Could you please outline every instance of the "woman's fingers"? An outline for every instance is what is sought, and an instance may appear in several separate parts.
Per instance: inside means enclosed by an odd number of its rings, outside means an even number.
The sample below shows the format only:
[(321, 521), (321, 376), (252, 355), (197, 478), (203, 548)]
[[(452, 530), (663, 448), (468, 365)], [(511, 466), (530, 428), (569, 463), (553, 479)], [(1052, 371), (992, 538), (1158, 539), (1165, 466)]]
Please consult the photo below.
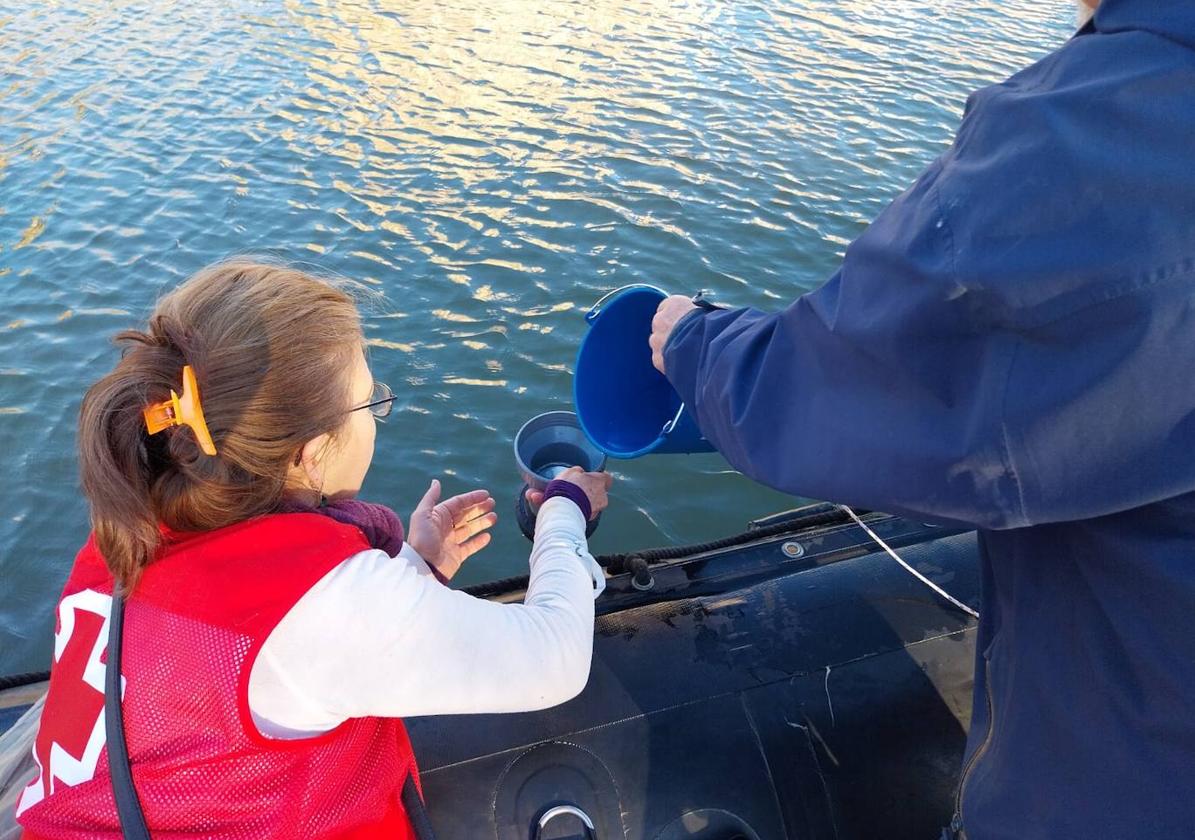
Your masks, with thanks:
[(473, 536), (494, 526), (498, 520), (497, 513), (489, 512), (466, 521), (454, 528), (453, 537), (458, 543), (463, 543)]
[(489, 544), (491, 540), (491, 536), (487, 531), (472, 537), (461, 544), (462, 560), (471, 556), (479, 551)]
[(453, 528), (459, 528), (476, 519), (492, 512), (496, 506), (496, 502), (491, 498), (486, 498), (484, 501), (460, 512), (455, 518), (453, 524)]
[(462, 517), (464, 519), (471, 519), (490, 512), (496, 508), (496, 501), (491, 497), (487, 496), (484, 500), (465, 511)]
[(427, 514), (435, 507), (439, 499), (441, 488), (439, 480), (433, 479), (428, 489), (415, 508), (415, 515), (422, 513)]
[(476, 506), (491, 498), (489, 492), (483, 489), (479, 489), (449, 498), (440, 503), (441, 508), (449, 513), (454, 523), (459, 522), (463, 514), (471, 508)]

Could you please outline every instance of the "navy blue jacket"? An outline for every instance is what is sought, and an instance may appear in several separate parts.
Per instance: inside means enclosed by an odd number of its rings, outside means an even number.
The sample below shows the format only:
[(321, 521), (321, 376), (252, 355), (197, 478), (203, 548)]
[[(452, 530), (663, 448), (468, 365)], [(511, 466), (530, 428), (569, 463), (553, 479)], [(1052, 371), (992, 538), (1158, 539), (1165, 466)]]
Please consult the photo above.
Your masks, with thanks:
[(786, 492), (979, 528), (984, 578), (974, 712), (961, 791), (961, 816), (969, 840), (1045, 840), (1195, 837), (1195, 2), (1191, 0), (1105, 0), (1093, 24), (1039, 63), (970, 97), (954, 144), (849, 247), (840, 270), (823, 285), (775, 315), (751, 309), (691, 314), (681, 321), (665, 349), (667, 374), (712, 442), (742, 473)]

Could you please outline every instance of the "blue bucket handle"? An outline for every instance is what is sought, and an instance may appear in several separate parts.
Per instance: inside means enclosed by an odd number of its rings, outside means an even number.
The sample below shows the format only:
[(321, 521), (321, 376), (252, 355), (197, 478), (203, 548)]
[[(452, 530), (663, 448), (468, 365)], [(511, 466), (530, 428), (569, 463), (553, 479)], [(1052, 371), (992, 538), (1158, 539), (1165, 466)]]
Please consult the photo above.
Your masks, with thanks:
[(592, 305), (586, 314), (585, 319), (587, 323), (592, 323), (601, 313), (601, 309), (602, 305), (612, 298), (630, 289), (649, 289), (657, 292), (666, 297), (667, 295), (663, 290), (649, 284), (637, 283), (625, 285), (608, 292)]
[[(590, 323), (601, 314), (601, 307), (605, 302), (627, 290), (641, 288), (653, 290), (667, 297), (667, 292), (651, 284), (636, 283), (622, 286), (608, 292), (590, 307), (585, 316), (586, 322)], [(707, 311), (718, 311), (728, 309), (727, 305), (713, 303), (707, 296), (708, 290), (701, 290), (692, 296), (691, 300), (694, 305)]]
[(682, 401), (675, 415), (671, 420), (664, 424), (660, 433), (662, 437), (667, 437), (675, 428), (679, 422), (685, 410), (685, 405)]

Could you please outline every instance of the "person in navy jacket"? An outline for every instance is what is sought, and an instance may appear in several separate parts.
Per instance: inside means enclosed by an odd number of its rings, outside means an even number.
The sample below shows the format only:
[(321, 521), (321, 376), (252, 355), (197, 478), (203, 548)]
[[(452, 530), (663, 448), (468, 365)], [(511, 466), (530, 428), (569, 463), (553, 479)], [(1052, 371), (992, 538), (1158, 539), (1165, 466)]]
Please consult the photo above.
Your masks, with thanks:
[(694, 413), (703, 433), (739, 471), (782, 491), (977, 528), (984, 582), (972, 723), (951, 835), (972, 840), (1077, 840), (1195, 836), (1195, 3), (1176, 0), (1103, 0), (1092, 19), (1062, 48), (1004, 82), (971, 95), (953, 145), (850, 246), (836, 275), (780, 312), (699, 310), (681, 296), (662, 302), (651, 339), (656, 361)]

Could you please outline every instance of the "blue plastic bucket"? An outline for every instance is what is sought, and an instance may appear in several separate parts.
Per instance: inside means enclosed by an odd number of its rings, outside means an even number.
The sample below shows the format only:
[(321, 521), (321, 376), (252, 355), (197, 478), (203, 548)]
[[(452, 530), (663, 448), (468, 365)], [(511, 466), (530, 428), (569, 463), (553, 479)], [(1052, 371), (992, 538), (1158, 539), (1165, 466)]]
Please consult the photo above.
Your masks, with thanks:
[(574, 381), (574, 405), (582, 430), (593, 444), (611, 457), (629, 459), (652, 453), (690, 453), (715, 451), (713, 446), (703, 438), (693, 418), (667, 379), (654, 368), (648, 341), (655, 312), (666, 293), (650, 285), (631, 285), (613, 291), (593, 306), (585, 316), (589, 327), (578, 351)]

